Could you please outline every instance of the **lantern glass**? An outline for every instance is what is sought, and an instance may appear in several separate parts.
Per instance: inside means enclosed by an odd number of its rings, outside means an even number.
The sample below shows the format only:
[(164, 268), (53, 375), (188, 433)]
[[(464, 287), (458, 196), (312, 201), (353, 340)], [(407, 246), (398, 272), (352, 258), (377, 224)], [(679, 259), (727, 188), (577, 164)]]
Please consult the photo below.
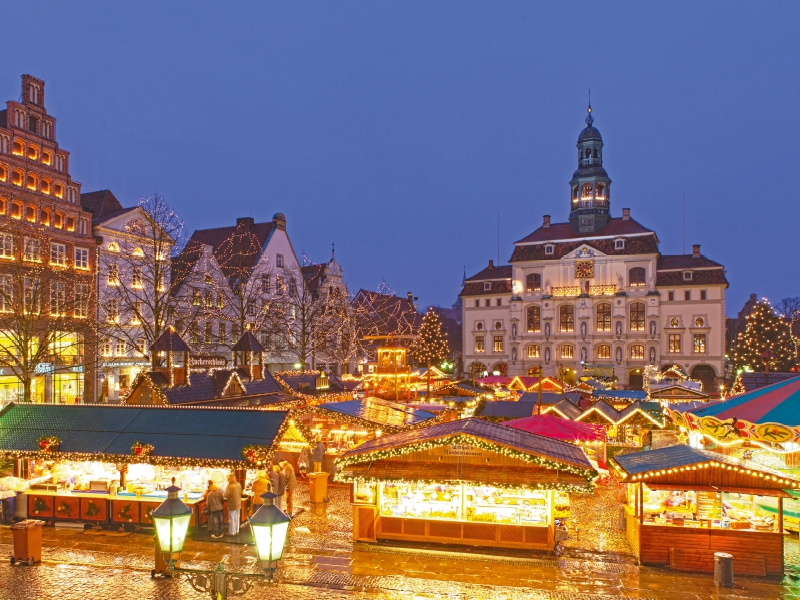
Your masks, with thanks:
[(157, 536), (162, 553), (168, 554), (179, 553), (182, 551), (192, 514), (168, 517), (153, 517)]
[(278, 523), (273, 525), (261, 525), (251, 524), (259, 558), (264, 565), (281, 559), (283, 550), (287, 535), (289, 522)]

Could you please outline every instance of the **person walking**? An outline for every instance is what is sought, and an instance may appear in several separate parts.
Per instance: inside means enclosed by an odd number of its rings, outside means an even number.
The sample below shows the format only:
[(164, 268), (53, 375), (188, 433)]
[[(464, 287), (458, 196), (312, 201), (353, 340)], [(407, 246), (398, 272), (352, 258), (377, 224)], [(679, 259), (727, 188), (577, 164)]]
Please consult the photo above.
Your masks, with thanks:
[(262, 469), (257, 472), (257, 478), (253, 483), (251, 489), (253, 496), (252, 515), (263, 503), (263, 498), (260, 496), (268, 491), (273, 491), (272, 486), (265, 473)]
[(220, 489), (212, 483), (209, 487), (206, 497), (206, 503), (209, 513), (209, 528), (212, 538), (218, 539), (223, 537), (224, 517), (223, 519), (224, 503), (224, 497)]
[(314, 472), (318, 473), (322, 472), (322, 467), (325, 454), (327, 450), (326, 446), (320, 438), (316, 444), (312, 452), (312, 459), (314, 466)]
[(286, 480), (286, 512), (290, 517), (293, 512), (293, 494), (294, 490), (297, 486), (297, 481), (295, 472), (293, 466), (287, 460), (281, 460), (279, 464)]
[(309, 450), (307, 446), (303, 446), (300, 451), (298, 459), (298, 470), (301, 476), (306, 476), (309, 469), (310, 463)]
[(284, 498), (286, 487), (286, 479), (279, 466), (271, 463), (268, 476), (271, 484), (272, 484), (272, 492), (277, 495), (274, 499), (274, 503), (280, 510), (284, 511)]
[(232, 472), (228, 477), (228, 484), (225, 495), (228, 505), (228, 535), (233, 536), (238, 535), (240, 526), (242, 487)]

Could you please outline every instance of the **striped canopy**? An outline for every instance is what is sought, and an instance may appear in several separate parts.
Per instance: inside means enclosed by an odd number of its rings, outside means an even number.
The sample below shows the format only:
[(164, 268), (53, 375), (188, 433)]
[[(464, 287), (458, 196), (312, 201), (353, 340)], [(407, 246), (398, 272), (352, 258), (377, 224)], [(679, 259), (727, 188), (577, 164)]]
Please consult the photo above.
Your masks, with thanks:
[(676, 424), (685, 429), (699, 431), (717, 439), (729, 439), (740, 438), (775, 443), (800, 442), (800, 377), (796, 377), (725, 400), (702, 405), (698, 408), (688, 405), (665, 410)]

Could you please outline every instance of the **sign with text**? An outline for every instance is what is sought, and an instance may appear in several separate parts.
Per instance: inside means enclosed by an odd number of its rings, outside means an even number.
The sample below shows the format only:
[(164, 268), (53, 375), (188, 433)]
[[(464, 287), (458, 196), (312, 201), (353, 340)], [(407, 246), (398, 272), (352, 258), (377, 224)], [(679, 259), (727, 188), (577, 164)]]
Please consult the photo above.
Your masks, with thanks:
[(194, 356), (189, 356), (189, 368), (223, 368), (227, 366), (227, 360), (224, 356), (214, 355), (198, 355)]

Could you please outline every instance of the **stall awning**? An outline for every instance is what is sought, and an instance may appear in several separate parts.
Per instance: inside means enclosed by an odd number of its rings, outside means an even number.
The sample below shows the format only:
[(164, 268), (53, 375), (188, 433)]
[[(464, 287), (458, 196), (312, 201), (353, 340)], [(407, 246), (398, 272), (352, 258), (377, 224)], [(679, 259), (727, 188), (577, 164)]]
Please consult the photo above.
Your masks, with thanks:
[(783, 490), (736, 487), (731, 487), (719, 488), (714, 486), (702, 485), (674, 484), (658, 484), (646, 483), (647, 487), (654, 490), (674, 490), (704, 492), (722, 492), (763, 496), (790, 498), (794, 495)]
[[(246, 463), (241, 451), (247, 446), (260, 446), (270, 451), (280, 438), (288, 424), (288, 411), (271, 411), (229, 408), (225, 409), (172, 407), (144, 407), (140, 406), (17, 404), (11, 403), (0, 412), (0, 455), (31, 458), (45, 456), (79, 460), (103, 460), (109, 462), (143, 462), (175, 465), (242, 466)], [(51, 436), (60, 439), (59, 451), (44, 454), (40, 451), (38, 439)], [(135, 456), (131, 448), (136, 441), (153, 446), (152, 456)]]

